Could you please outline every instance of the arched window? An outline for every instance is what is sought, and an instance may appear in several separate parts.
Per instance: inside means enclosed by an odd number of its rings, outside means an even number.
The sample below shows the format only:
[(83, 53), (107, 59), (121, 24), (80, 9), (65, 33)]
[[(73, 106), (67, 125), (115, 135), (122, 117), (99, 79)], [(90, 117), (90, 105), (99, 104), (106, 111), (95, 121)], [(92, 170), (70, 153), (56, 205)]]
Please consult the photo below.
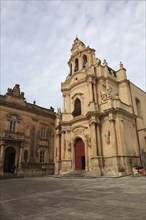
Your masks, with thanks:
[(75, 61), (75, 65), (74, 70), (75, 72), (78, 71), (79, 66), (78, 65), (78, 59), (76, 57)]
[(85, 55), (83, 55), (83, 68), (86, 68), (87, 66), (87, 56)]
[(75, 101), (74, 106), (74, 111), (72, 113), (73, 116), (75, 117), (79, 115), (81, 115), (81, 103), (80, 99), (77, 98)]
[(135, 99), (137, 111), (138, 116), (142, 117), (141, 107), (141, 103), (139, 99), (137, 98)]

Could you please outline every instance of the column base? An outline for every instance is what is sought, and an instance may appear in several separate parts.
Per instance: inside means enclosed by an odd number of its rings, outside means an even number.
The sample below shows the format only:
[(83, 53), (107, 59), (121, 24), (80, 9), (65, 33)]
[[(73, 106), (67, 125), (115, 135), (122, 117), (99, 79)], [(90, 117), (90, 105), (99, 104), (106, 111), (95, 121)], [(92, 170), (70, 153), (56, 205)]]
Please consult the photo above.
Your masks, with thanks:
[(91, 167), (90, 171), (92, 172), (94, 176), (102, 176), (102, 172), (101, 161), (99, 160), (103, 159), (99, 156), (94, 156), (96, 157), (92, 157), (91, 160)]
[(62, 160), (60, 161), (61, 165), (61, 168), (60, 173), (71, 172), (72, 170), (72, 160)]
[(19, 165), (16, 172), (18, 176), (24, 176), (24, 173), (22, 168), (21, 165)]
[(4, 176), (3, 164), (4, 163), (0, 162), (0, 176)]

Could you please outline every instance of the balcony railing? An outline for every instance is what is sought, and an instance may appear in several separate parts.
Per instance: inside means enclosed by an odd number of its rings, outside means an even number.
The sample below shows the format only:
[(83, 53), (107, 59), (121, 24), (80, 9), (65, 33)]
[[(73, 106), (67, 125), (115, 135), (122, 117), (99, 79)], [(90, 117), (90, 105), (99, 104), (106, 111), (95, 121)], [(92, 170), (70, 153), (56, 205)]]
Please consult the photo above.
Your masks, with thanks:
[(24, 138), (24, 134), (19, 132), (17, 132), (7, 131), (9, 130), (0, 132), (0, 138), (2, 139), (9, 140), (13, 140), (22, 141)]

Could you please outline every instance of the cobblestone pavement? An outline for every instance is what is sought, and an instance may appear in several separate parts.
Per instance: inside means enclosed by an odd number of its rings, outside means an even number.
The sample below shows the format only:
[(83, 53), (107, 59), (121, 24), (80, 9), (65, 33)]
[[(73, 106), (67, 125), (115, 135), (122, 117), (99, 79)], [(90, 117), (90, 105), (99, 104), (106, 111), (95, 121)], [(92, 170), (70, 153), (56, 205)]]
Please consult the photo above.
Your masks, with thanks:
[(146, 220), (146, 177), (138, 177), (126, 176), (128, 177), (114, 178), (65, 178), (43, 177), (16, 179), (0, 180), (0, 190), (1, 194), (0, 201), (0, 220)]

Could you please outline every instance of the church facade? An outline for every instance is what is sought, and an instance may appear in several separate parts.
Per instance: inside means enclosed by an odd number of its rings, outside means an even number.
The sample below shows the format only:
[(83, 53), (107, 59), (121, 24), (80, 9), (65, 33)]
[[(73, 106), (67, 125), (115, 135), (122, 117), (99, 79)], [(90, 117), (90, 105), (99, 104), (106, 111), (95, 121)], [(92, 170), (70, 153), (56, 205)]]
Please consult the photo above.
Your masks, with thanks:
[(80, 172), (90, 176), (117, 176), (131, 173), (132, 166), (143, 165), (141, 152), (146, 152), (146, 93), (130, 82), (126, 76), (126, 70), (121, 62), (117, 71), (109, 66), (105, 59), (102, 64), (100, 59), (95, 57), (95, 50), (86, 45), (76, 37), (73, 43), (71, 50), (71, 56), (68, 63), (70, 71), (64, 82), (60, 84), (63, 98), (63, 109), (55, 113), (53, 108), (48, 109), (27, 102), (24, 97), (24, 93), (20, 91), (20, 87), (17, 83), (13, 89), (9, 89), (5, 95), (0, 95), (0, 175), (7, 173), (15, 172), (19, 175), (24, 175), (28, 176), (53, 174), (60, 175), (72, 174)]
[(57, 114), (56, 124), (55, 147), (54, 151), (55, 173), (58, 174), (63, 174), (81, 171), (85, 171), (88, 175), (99, 176), (103, 175), (108, 176), (114, 176), (131, 173), (131, 166), (141, 165), (141, 159), (140, 155), (142, 150), (146, 151), (146, 93), (127, 80), (126, 75), (126, 71), (121, 62), (117, 71), (116, 71), (109, 66), (105, 59), (102, 65), (100, 59), (95, 57), (95, 50), (86, 45), (76, 37), (73, 43), (71, 50), (71, 56), (68, 63), (69, 64), (70, 72), (65, 81), (61, 84), (61, 88), (63, 99), (63, 111)]

